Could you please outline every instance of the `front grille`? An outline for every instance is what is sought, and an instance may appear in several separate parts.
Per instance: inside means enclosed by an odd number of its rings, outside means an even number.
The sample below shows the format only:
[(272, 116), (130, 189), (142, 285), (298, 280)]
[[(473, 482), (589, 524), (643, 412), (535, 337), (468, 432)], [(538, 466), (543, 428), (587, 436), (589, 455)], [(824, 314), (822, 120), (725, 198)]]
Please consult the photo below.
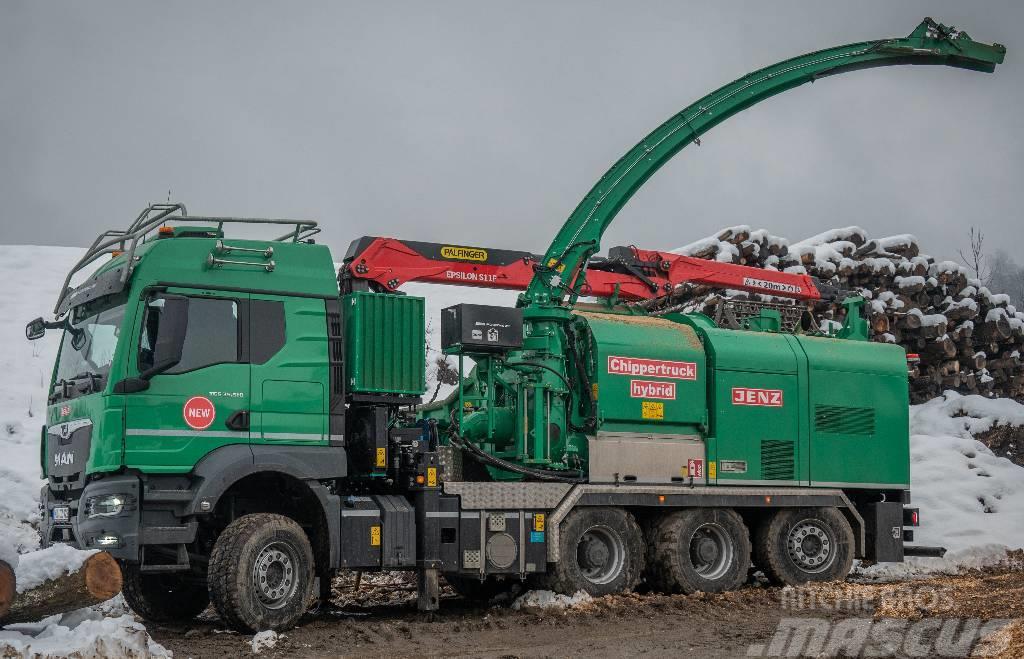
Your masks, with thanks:
[(46, 470), (50, 489), (55, 492), (77, 491), (85, 486), (86, 468), (90, 454), (92, 430), (92, 423), (87, 418), (53, 425), (48, 428), (46, 437), (47, 449), (47, 458)]

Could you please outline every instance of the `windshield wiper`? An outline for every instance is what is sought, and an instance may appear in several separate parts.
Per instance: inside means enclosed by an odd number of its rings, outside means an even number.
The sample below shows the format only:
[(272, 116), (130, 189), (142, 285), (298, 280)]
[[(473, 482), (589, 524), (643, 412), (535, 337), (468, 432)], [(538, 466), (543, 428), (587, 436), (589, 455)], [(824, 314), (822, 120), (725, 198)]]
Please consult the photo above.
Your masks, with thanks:
[[(99, 391), (101, 387), (103, 376), (87, 371), (76, 375), (69, 380), (77, 384), (77, 388), (82, 394), (87, 394)], [(84, 383), (78, 384), (78, 380), (85, 380)]]

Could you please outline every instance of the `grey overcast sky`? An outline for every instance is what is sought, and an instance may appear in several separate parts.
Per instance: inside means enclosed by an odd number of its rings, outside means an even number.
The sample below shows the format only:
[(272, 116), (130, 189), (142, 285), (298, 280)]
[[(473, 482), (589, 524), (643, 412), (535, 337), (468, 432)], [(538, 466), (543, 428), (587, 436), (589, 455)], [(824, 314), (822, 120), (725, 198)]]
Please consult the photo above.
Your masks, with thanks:
[(908, 34), (926, 15), (1008, 48), (1007, 60), (992, 76), (944, 67), (896, 67), (851, 73), (786, 92), (725, 122), (674, 159), (636, 195), (607, 233), (604, 245), (628, 244), (667, 249), (690, 242), (728, 224), (747, 223), (795, 239), (832, 227), (858, 223), (874, 235), (914, 232), (928, 254), (953, 258), (971, 223), (983, 229), (991, 246), (1022, 249), (1021, 187), (1024, 173), (1024, 2), (498, 2), (439, 0), (428, 2), (55, 2), (0, 0), (0, 243), (85, 245), (104, 228), (124, 227), (145, 204), (172, 196), (195, 214), (290, 216), (321, 220), (337, 260), (354, 237), (370, 234), (542, 251), (577, 201), (618, 157), (668, 116), (727, 81), (790, 56), (849, 42)]

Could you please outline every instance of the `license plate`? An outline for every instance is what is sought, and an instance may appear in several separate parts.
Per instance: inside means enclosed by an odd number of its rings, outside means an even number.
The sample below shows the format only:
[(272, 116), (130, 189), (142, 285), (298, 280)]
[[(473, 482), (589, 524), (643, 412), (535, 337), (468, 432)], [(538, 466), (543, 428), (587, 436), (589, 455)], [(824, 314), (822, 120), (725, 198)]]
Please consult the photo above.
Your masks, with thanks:
[(53, 521), (56, 522), (65, 522), (65, 523), (69, 521), (69, 507), (64, 506), (53, 507), (52, 511)]

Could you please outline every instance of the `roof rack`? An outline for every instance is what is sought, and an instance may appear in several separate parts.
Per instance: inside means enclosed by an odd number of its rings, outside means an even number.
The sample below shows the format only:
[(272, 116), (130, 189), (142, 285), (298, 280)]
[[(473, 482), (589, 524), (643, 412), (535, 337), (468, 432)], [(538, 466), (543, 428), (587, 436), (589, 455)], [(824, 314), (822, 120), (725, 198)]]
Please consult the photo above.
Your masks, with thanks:
[(109, 230), (101, 233), (87, 250), (85, 255), (71, 268), (64, 282), (53, 312), (58, 316), (62, 314), (61, 306), (72, 291), (70, 285), (72, 277), (78, 272), (104, 255), (122, 252), (126, 254), (126, 264), (120, 271), (120, 284), (126, 283), (135, 266), (135, 252), (140, 241), (167, 221), (217, 223), (218, 234), (223, 233), (224, 224), (248, 224), (293, 226), (292, 230), (274, 239), (275, 242), (301, 242), (320, 232), (316, 221), (307, 220), (260, 218), (195, 216), (188, 215), (185, 205), (180, 203), (158, 203), (147, 206), (125, 230)]

